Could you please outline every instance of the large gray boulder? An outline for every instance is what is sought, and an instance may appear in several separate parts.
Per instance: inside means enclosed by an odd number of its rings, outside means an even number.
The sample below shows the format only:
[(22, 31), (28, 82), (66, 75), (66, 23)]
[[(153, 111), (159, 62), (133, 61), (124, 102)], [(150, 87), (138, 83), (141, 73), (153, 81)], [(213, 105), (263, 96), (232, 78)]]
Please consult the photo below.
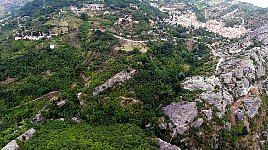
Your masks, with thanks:
[(198, 118), (196, 121), (192, 122), (191, 127), (198, 128), (204, 123), (204, 122), (203, 118)]
[(189, 128), (189, 126), (194, 119), (198, 114), (197, 108), (195, 102), (180, 102), (178, 103), (173, 103), (165, 107), (164, 108), (164, 112), (172, 121), (175, 126), (176, 127), (171, 130), (173, 130), (172, 137), (176, 137), (177, 135), (178, 134), (183, 135)]
[(200, 96), (201, 100), (202, 100), (209, 104), (215, 106), (223, 115), (226, 111), (226, 107), (227, 105), (232, 103), (233, 101), (233, 99), (231, 95), (226, 91), (220, 92), (222, 91), (218, 92), (213, 92), (207, 91), (209, 92), (202, 93)]
[(59, 107), (63, 107), (67, 102), (67, 100), (62, 100), (58, 102), (55, 104)]
[(178, 103), (173, 103), (165, 107), (164, 106), (164, 111), (165, 115), (167, 115), (173, 122), (177, 127), (181, 126), (185, 126), (192, 122), (197, 115), (198, 113), (197, 109), (196, 104), (195, 102), (180, 102)]
[(30, 129), (16, 139), (20, 140), (18, 141), (27, 141), (32, 138), (34, 134), (36, 131), (34, 128), (32, 128)]
[(19, 150), (19, 146), (16, 141), (17, 140), (11, 140), (13, 141), (9, 142), (6, 146), (1, 149), (3, 150)]
[(117, 84), (122, 83), (123, 83), (129, 80), (135, 75), (136, 71), (137, 70), (131, 69), (130, 69), (126, 71), (122, 71), (117, 74), (111, 78), (106, 81), (103, 85), (96, 87), (94, 91), (93, 92), (93, 96), (96, 96), (100, 94), (98, 93), (100, 93), (110, 88), (111, 88)]
[(208, 77), (196, 76), (194, 77), (190, 77), (185, 79), (185, 80), (182, 84), (183, 88), (191, 91), (198, 90), (207, 91), (211, 91), (215, 90), (216, 87), (221, 87), (221, 84), (219, 78), (214, 76)]
[(237, 122), (240, 122), (244, 120), (244, 111), (240, 109), (239, 109), (234, 112), (235, 118)]
[(233, 82), (232, 81), (233, 73), (231, 72), (227, 72), (229, 73), (221, 74), (221, 76), (220, 76), (223, 81), (225, 84), (229, 84)]
[(244, 102), (244, 106), (246, 110), (247, 115), (251, 118), (255, 117), (256, 115), (257, 113), (258, 115), (258, 111), (261, 104), (261, 99), (258, 97), (250, 97), (250, 98), (243, 101)]
[(35, 115), (32, 119), (32, 122), (35, 123), (40, 123), (43, 119), (41, 112), (39, 112), (39, 113)]
[(160, 146), (160, 150), (182, 150), (180, 148), (174, 145), (171, 145), (171, 144), (164, 141), (159, 138), (157, 138), (157, 140)]

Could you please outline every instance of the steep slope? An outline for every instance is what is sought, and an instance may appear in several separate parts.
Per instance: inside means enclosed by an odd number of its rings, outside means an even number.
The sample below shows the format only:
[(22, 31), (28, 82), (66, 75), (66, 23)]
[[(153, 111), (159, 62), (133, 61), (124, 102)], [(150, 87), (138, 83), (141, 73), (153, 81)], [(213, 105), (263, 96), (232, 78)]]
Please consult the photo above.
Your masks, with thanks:
[(26, 3), (32, 0), (1, 0), (0, 3), (0, 17), (1, 17), (8, 14), (8, 13), (13, 12), (17, 10), (21, 7)]
[(15, 147), (22, 149), (62, 149), (68, 145), (69, 149), (210, 149), (265, 149), (267, 134), (267, 95), (266, 66), (268, 52), (265, 21), (258, 21), (266, 18), (267, 10), (234, 1), (173, 0), (167, 1), (106, 0), (102, 1), (72, 0), (63, 1), (41, 0), (35, 0), (19, 10), (18, 15), (1, 20), (0, 51), (0, 146)]

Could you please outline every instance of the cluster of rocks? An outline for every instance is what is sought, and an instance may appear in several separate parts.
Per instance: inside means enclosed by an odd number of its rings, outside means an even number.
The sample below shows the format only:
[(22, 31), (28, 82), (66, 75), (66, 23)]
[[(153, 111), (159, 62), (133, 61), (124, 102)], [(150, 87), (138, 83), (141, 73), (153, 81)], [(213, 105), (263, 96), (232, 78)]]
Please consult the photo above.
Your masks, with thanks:
[(268, 37), (267, 39), (268, 35), (268, 24), (265, 25), (259, 28), (253, 32), (251, 33), (251, 37), (254, 39), (256, 39), (261, 42), (265, 45), (268, 45)]
[(221, 84), (219, 78), (215, 77), (216, 76), (206, 77), (200, 76), (196, 76), (194, 77), (189, 77), (184, 80), (186, 81), (182, 83), (183, 88), (191, 91), (198, 90), (207, 91), (211, 91), (215, 90), (216, 87), (221, 87)]
[[(199, 76), (189, 77), (181, 84), (183, 88), (192, 91), (203, 91), (195, 101), (207, 104), (204, 106), (207, 107), (212, 106), (218, 109), (219, 112), (212, 112), (211, 108), (202, 110), (201, 111), (206, 117), (207, 120), (211, 120), (214, 113), (219, 117), (227, 114), (228, 107), (233, 105), (237, 100), (241, 101), (238, 107), (232, 110), (235, 120), (241, 122), (247, 117), (252, 118), (257, 115), (261, 104), (259, 89), (264, 89), (268, 92), (268, 81), (260, 81), (265, 77), (266, 69), (266, 60), (268, 60), (268, 48), (263, 47), (247, 48), (250, 43), (251, 43), (248, 37), (245, 38), (246, 43), (235, 43), (236, 45), (235, 49), (231, 47), (231, 45), (221, 48), (215, 51), (216, 54), (221, 57), (221, 61), (219, 63), (214, 75), (209, 77), (203, 76)], [(195, 102), (179, 102), (164, 107), (164, 112), (166, 116), (168, 116), (176, 127), (176, 133), (183, 134), (190, 127), (198, 127), (203, 124), (204, 120), (203, 118), (198, 118), (195, 122), (198, 113)], [(227, 128), (231, 128), (231, 124), (229, 124)], [(268, 33), (268, 25), (267, 27), (267, 35)], [(266, 35), (266, 32), (261, 33)]]
[(205, 92), (200, 95), (200, 99), (207, 103), (208, 104), (215, 106), (223, 115), (227, 110), (226, 111), (226, 106), (231, 104), (233, 102), (233, 98), (231, 94), (227, 91), (223, 90), (224, 91), (215, 92), (217, 91), (209, 91)]
[(93, 96), (96, 96), (100, 94), (98, 93), (100, 93), (110, 88), (111, 88), (117, 84), (122, 83), (123, 83), (129, 80), (135, 75), (136, 71), (137, 70), (131, 69), (126, 70), (128, 71), (122, 71), (117, 74), (111, 78), (106, 81), (103, 85), (96, 87), (94, 91), (93, 92)]
[(255, 80), (260, 79), (264, 77), (266, 71), (265, 66), (266, 60), (265, 62), (264, 57), (266, 57), (266, 52), (262, 49), (259, 48), (255, 48), (248, 51), (244, 52), (246, 54), (240, 54), (235, 58), (229, 58), (224, 61), (221, 65), (220, 68), (215, 74), (219, 75), (222, 82), (225, 86), (224, 86), (228, 91), (232, 91), (235, 95), (237, 97), (239, 97), (247, 95), (251, 87), (256, 85)]

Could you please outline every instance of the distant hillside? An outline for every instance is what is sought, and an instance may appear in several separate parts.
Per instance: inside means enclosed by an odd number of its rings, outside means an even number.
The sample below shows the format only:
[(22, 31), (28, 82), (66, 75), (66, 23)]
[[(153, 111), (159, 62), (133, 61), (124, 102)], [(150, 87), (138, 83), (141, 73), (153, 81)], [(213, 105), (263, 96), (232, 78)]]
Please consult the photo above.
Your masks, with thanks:
[(11, 12), (17, 9), (22, 6), (27, 2), (31, 0), (1, 0), (0, 3), (0, 16), (3, 16), (10, 12)]

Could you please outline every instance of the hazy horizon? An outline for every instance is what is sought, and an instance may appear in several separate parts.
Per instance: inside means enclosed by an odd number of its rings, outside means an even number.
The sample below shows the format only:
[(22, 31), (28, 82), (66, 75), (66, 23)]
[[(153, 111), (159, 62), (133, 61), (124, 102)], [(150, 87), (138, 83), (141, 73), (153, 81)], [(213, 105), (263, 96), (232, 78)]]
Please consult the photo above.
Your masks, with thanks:
[(262, 0), (240, 0), (238, 1), (250, 3), (256, 6), (258, 6), (264, 8), (268, 7), (268, 1)]

